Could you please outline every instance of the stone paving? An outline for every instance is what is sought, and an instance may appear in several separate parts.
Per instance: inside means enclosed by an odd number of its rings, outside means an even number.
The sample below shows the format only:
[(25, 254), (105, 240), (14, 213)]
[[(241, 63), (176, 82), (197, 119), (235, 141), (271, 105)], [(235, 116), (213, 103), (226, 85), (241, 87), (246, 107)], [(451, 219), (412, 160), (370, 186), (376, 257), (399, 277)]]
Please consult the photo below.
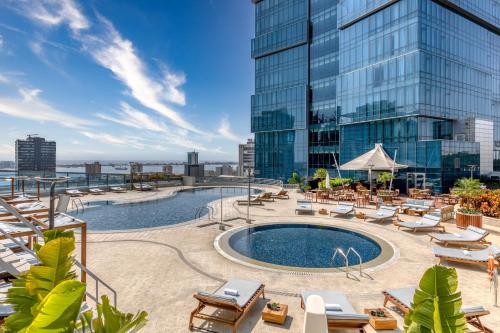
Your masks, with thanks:
[[(135, 313), (139, 308), (148, 311), (150, 320), (143, 332), (188, 332), (189, 314), (197, 306), (192, 294), (198, 291), (213, 291), (225, 281), (232, 278), (244, 278), (258, 280), (266, 285), (266, 299), (289, 304), (289, 315), (284, 327), (265, 323), (259, 318), (266, 301), (261, 300), (239, 327), (238, 332), (302, 332), (304, 314), (297, 295), (306, 290), (333, 290), (344, 292), (357, 310), (362, 312), (364, 308), (382, 306), (383, 298), (381, 292), (386, 288), (395, 288), (415, 285), (426, 269), (437, 262), (432, 253), (432, 244), (425, 232), (415, 233), (398, 230), (390, 222), (383, 224), (365, 222), (354, 217), (344, 219), (318, 215), (317, 211), (321, 208), (331, 209), (335, 204), (314, 204), (315, 216), (294, 215), (295, 199), (304, 198), (302, 194), (292, 192), (290, 200), (281, 200), (250, 208), (252, 224), (275, 222), (311, 222), (335, 226), (342, 226), (376, 235), (391, 243), (397, 251), (395, 257), (389, 262), (368, 272), (368, 276), (360, 277), (356, 271), (348, 279), (343, 272), (326, 274), (298, 274), (261, 270), (237, 264), (221, 256), (215, 249), (213, 244), (215, 237), (221, 233), (217, 225), (204, 226), (208, 221), (193, 221), (176, 226), (157, 229), (128, 232), (89, 233), (88, 256), (88, 266), (117, 290), (119, 309)], [(493, 295), (485, 268), (472, 267), (464, 265), (451, 265), (457, 268), (459, 276), (459, 286), (462, 292), (464, 305), (483, 305), (492, 312), (483, 322), (493, 328), (500, 327), (500, 309), (493, 306)], [(112, 200), (124, 202), (135, 200), (149, 200), (171, 195), (173, 189), (162, 189), (152, 193), (129, 192), (125, 194), (108, 194), (100, 196), (87, 196), (82, 200)], [(236, 205), (233, 198), (223, 200), (223, 215), (233, 220), (225, 222), (233, 227), (245, 225), (244, 219), (233, 219), (246, 216), (246, 207)], [(197, 321), (194, 325), (216, 332), (231, 332), (228, 328)], [(486, 225), (490, 232), (489, 240), (500, 245), (499, 227)], [(448, 232), (459, 232), (453, 223), (445, 223)], [(399, 323), (399, 328), (403, 329), (403, 319), (400, 314), (394, 313)], [(402, 220), (415, 220), (414, 216), (400, 215)], [(220, 204), (215, 202), (216, 216), (220, 213)]]

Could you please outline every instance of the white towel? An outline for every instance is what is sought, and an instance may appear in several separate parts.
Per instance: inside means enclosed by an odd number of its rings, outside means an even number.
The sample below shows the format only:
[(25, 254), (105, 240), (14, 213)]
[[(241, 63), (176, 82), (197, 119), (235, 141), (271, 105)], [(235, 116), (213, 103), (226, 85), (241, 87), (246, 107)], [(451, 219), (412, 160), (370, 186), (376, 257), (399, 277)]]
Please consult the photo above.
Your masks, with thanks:
[(226, 288), (224, 290), (224, 294), (232, 296), (239, 296), (239, 294), (238, 290), (234, 289)]
[(467, 256), (470, 256), (471, 255), (470, 251), (466, 250), (463, 250), (463, 254)]
[(453, 235), (459, 238), (461, 237), (461, 234), (455, 233), (453, 233)]
[(384, 216), (384, 213), (380, 212), (375, 213), (379, 216)]
[(342, 311), (342, 307), (338, 304), (325, 304), (325, 310), (328, 311)]
[(421, 221), (416, 221), (415, 223), (419, 225), (423, 224), (422, 223)]

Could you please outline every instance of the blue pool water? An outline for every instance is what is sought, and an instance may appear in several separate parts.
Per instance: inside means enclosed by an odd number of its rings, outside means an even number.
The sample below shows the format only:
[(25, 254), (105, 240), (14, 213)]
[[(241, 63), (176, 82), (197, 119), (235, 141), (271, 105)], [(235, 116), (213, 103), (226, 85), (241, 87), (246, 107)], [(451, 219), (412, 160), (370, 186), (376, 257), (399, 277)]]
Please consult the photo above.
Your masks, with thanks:
[[(345, 264), (339, 256), (332, 263), (331, 259), (335, 248), (341, 248), (346, 252), (349, 247), (353, 247), (360, 255), (365, 263), (379, 256), (381, 252), (381, 248), (377, 242), (365, 236), (355, 232), (334, 227), (306, 224), (272, 224), (247, 228), (237, 232), (229, 238), (229, 246), (241, 255), (260, 261), (277, 265), (305, 268), (318, 268), (341, 267)], [(349, 265), (359, 264), (359, 259), (350, 253), (349, 258)]]
[[(221, 198), (221, 190), (218, 188), (199, 188), (201, 189), (186, 190), (179, 192), (174, 197), (139, 203), (108, 205), (102, 202), (102, 205), (86, 207), (83, 213), (69, 213), (72, 215), (86, 221), (89, 230), (119, 230), (147, 228), (171, 225), (192, 220), (194, 219), (197, 209), (204, 206), (213, 201)], [(248, 190), (244, 188), (222, 188), (222, 196), (225, 198), (235, 196), (241, 196), (247, 194)], [(257, 191), (252, 190), (252, 195)], [(204, 209), (204, 215), (208, 211)]]

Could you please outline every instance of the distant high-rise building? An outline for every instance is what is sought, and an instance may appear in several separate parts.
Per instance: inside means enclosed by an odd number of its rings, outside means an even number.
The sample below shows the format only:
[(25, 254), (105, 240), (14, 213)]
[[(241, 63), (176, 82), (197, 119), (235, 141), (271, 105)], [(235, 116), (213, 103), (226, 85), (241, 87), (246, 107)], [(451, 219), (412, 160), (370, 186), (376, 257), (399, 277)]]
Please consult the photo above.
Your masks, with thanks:
[(101, 166), (100, 162), (97, 161), (93, 163), (85, 163), (85, 170), (86, 174), (94, 175), (99, 174), (101, 174)]
[(0, 169), (14, 169), (15, 167), (15, 162), (11, 161), (0, 161)]
[(239, 152), (238, 175), (241, 176), (245, 176), (249, 174), (253, 174), (255, 159), (255, 144), (253, 139), (248, 139), (247, 143), (239, 145)]
[(143, 164), (138, 162), (130, 162), (130, 172), (133, 173), (142, 173), (143, 171)]
[(163, 173), (167, 174), (168, 175), (172, 175), (173, 173), (173, 169), (172, 165), (163, 165), (162, 169)]
[(56, 141), (47, 141), (43, 138), (33, 135), (28, 135), (26, 140), (17, 139), (15, 143), (15, 147), (16, 169), (19, 174), (53, 174), (56, 170)]
[(204, 177), (205, 173), (204, 172), (204, 164), (185, 164), (184, 167), (184, 174), (185, 176), (198, 177)]
[(198, 159), (198, 152), (194, 151), (192, 152), (188, 152), (187, 155), (187, 164), (194, 165), (199, 164)]
[(216, 166), (216, 168), (215, 172), (216, 176), (222, 176), (220, 175), (229, 176), (234, 176), (234, 171), (231, 165), (225, 164), (217, 168)]

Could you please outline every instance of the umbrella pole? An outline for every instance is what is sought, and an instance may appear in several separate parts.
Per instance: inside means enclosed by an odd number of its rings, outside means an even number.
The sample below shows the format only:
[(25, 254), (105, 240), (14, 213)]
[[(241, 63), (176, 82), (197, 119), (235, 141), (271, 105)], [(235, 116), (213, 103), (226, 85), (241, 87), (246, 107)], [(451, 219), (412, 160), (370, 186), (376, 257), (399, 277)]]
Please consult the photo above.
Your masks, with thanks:
[(392, 170), (392, 176), (390, 180), (390, 184), (389, 191), (393, 190), (392, 189), (393, 180), (395, 171), (395, 167), (397, 155), (398, 150), (396, 148), (394, 157), (393, 162), (393, 166), (391, 172)]
[(372, 200), (372, 170), (370, 166), (369, 170), (369, 174), (370, 190), (370, 203)]
[(333, 156), (336, 168), (337, 168), (338, 174), (340, 179), (342, 178), (339, 167), (337, 160), (335, 156), (335, 153), (333, 153)]

